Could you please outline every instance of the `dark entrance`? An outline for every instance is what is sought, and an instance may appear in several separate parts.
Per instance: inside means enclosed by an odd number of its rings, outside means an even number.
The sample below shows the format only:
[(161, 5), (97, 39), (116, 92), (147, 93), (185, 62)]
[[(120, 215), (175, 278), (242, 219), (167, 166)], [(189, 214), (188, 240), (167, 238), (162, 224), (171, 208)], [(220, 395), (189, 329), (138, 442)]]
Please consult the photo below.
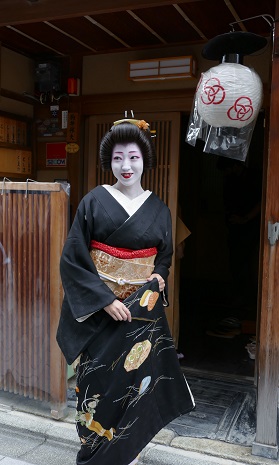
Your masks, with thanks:
[[(248, 154), (248, 163), (243, 166), (234, 167), (230, 159), (209, 154), (203, 152), (203, 142), (198, 142), (195, 149), (185, 142), (188, 115), (182, 115), (179, 190), (179, 203), (182, 219), (192, 233), (190, 237), (186, 239), (184, 256), (181, 261), (180, 288), (180, 334), (178, 350), (185, 355), (181, 363), (189, 372), (212, 376), (217, 374), (227, 378), (253, 380), (255, 364), (253, 346), (256, 334), (257, 308), (257, 289), (260, 225), (260, 216), (261, 184), (263, 160), (264, 130), (263, 125), (264, 115), (260, 113)], [(242, 222), (239, 218), (249, 214), (251, 218)]]

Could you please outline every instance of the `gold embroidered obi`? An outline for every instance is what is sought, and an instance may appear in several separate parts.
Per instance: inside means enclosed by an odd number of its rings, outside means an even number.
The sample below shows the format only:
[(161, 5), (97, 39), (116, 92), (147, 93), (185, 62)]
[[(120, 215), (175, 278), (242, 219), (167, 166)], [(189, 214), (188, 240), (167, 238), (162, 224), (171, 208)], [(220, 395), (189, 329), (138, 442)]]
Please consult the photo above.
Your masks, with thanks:
[(133, 293), (141, 286), (147, 282), (154, 269), (154, 262), (157, 252), (156, 247), (147, 249), (135, 250), (112, 247), (96, 241), (91, 241), (90, 248), (90, 255), (95, 265), (100, 278), (103, 280), (119, 299), (123, 300)]

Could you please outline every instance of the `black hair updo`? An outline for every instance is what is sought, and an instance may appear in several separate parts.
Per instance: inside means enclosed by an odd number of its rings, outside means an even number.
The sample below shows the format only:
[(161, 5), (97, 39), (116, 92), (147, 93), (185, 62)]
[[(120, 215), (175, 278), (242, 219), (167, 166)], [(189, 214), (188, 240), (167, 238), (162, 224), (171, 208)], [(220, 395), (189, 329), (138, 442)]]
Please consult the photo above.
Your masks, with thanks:
[(119, 143), (120, 144), (136, 143), (139, 147), (142, 153), (144, 170), (151, 169), (156, 167), (156, 157), (155, 148), (151, 136), (150, 129), (143, 129), (132, 123), (128, 122), (122, 122), (115, 125), (105, 134), (100, 143), (100, 159), (102, 168), (105, 172), (111, 170), (111, 166), (112, 152), (115, 145)]

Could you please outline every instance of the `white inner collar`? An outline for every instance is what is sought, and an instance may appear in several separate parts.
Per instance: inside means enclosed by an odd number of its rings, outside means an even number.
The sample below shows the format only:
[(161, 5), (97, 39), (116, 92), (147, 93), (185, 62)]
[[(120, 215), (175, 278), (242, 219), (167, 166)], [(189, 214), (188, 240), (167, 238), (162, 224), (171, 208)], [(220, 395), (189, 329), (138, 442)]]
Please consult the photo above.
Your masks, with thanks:
[(132, 216), (141, 206), (147, 199), (151, 194), (151, 191), (147, 190), (142, 193), (137, 197), (133, 199), (131, 199), (126, 196), (121, 192), (110, 185), (104, 184), (103, 186), (117, 201), (126, 211), (129, 215), (130, 216)]

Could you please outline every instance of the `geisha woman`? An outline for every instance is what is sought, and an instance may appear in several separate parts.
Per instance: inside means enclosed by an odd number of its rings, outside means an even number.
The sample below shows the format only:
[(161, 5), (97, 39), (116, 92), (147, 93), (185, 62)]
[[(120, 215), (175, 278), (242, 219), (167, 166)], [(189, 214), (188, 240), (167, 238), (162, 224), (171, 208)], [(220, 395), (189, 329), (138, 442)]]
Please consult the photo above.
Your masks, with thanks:
[(192, 410), (194, 402), (187, 383), (181, 371), (163, 307), (167, 305), (166, 286), (173, 251), (170, 209), (152, 192), (142, 188), (141, 181), (143, 171), (156, 167), (156, 157), (148, 122), (135, 120), (121, 120), (116, 122), (102, 140), (100, 146), (100, 159), (103, 170), (112, 170), (116, 180), (116, 184), (97, 186), (81, 200), (62, 253), (61, 262), (61, 276), (65, 294), (57, 336), (58, 343), (69, 365), (79, 358), (76, 393), (77, 399), (76, 424), (81, 446), (77, 456), (77, 465), (133, 465), (137, 463), (138, 455), (158, 431), (175, 418)]

